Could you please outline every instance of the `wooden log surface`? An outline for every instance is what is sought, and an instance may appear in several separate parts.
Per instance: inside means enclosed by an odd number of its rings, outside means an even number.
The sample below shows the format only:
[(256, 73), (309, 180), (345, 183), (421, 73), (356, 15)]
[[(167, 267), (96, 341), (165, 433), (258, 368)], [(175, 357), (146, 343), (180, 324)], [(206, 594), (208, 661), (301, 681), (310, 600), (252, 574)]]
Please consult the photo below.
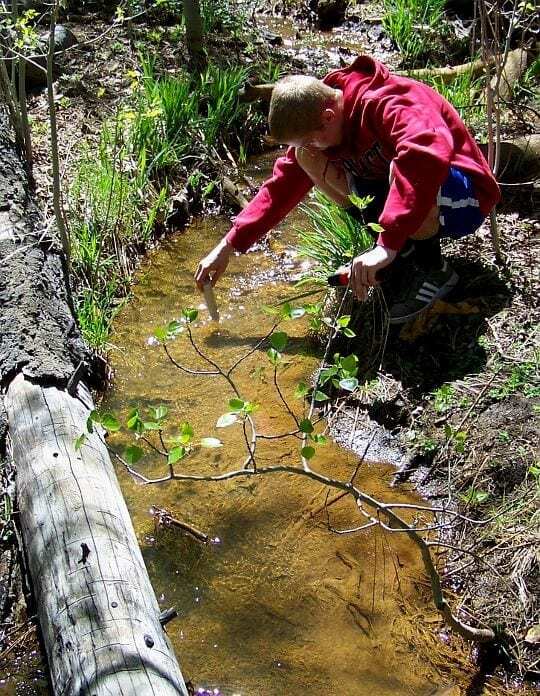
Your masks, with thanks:
[(84, 696), (187, 696), (187, 691), (178, 665), (159, 620), (160, 612), (122, 495), (105, 445), (97, 432), (92, 433), (78, 451), (74, 443), (82, 432), (93, 405), (89, 392), (79, 384), (76, 399), (58, 388), (39, 386), (19, 375), (8, 388), (5, 403), (10, 431), (13, 458), (17, 465), (16, 482), (20, 523), (29, 570), (34, 582), (35, 598), (55, 694)]

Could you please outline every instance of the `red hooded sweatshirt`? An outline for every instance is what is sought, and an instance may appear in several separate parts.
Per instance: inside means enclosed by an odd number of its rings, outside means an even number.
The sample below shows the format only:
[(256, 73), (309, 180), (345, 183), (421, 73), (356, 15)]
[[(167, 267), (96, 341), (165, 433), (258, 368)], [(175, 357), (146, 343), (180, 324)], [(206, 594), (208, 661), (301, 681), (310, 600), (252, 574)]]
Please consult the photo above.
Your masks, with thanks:
[[(388, 181), (391, 162), (393, 178), (379, 222), (384, 229), (377, 240), (380, 245), (396, 250), (401, 248), (409, 236), (417, 231), (435, 203), (439, 188), (448, 176), (450, 166), (456, 167), (470, 175), (482, 213), (487, 215), (500, 198), (500, 191), (491, 171), (476, 143), (453, 107), (433, 89), (412, 79), (391, 74), (384, 65), (367, 56), (359, 56), (349, 67), (329, 73), (324, 79), (325, 83), (342, 91), (344, 98), (344, 135), (341, 145), (327, 149), (325, 153), (331, 161), (344, 163), (362, 178)], [(271, 176), (262, 186), (250, 203), (235, 219), (227, 239), (236, 250), (244, 252), (284, 218), (305, 196), (314, 184), (296, 161), (295, 148), (290, 146), (285, 155), (277, 159)]]

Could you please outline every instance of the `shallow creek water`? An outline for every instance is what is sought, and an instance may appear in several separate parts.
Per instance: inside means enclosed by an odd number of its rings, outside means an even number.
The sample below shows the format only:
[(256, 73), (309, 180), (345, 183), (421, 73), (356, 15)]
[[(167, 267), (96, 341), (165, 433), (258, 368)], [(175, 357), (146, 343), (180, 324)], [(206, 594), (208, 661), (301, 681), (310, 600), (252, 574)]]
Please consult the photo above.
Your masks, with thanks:
[[(118, 474), (161, 607), (176, 606), (180, 616), (167, 627), (185, 676), (197, 686), (243, 696), (282, 696), (286, 694), (317, 693), (363, 696), (431, 693), (429, 670), (409, 641), (411, 621), (404, 607), (423, 605), (417, 583), (423, 579), (417, 550), (401, 535), (384, 536), (371, 530), (354, 535), (335, 535), (326, 528), (324, 513), (310, 519), (309, 512), (324, 504), (327, 489), (303, 477), (283, 474), (215, 483), (174, 482), (144, 487), (119, 467)], [(227, 220), (195, 221), (187, 231), (151, 254), (139, 272), (133, 299), (115, 320), (112, 359), (116, 381), (103, 406), (124, 416), (132, 407), (169, 406), (171, 424), (189, 420), (197, 437), (221, 437), (223, 448), (199, 450), (176, 466), (186, 473), (218, 473), (240, 467), (244, 453), (240, 425), (215, 430), (216, 419), (228, 410), (228, 401), (233, 395), (223, 378), (186, 375), (173, 367), (162, 351), (149, 340), (155, 328), (179, 317), (183, 307), (198, 307), (202, 301), (191, 280), (198, 261), (228, 227)], [(230, 365), (272, 327), (272, 319), (261, 312), (261, 306), (279, 302), (296, 292), (291, 281), (302, 263), (289, 251), (295, 225), (302, 224), (300, 213), (290, 217), (272, 241), (272, 252), (260, 250), (232, 259), (227, 275), (218, 283), (217, 296), (222, 318), (218, 325), (201, 309), (193, 334), (202, 350), (223, 366)], [(293, 430), (293, 421), (277, 400), (265, 349), (259, 349), (234, 374), (242, 397), (261, 403), (255, 419), (259, 432), (280, 433)], [(280, 378), (281, 388), (299, 414), (302, 405), (291, 397), (298, 380), (309, 380), (319, 360), (306, 342), (306, 324), (301, 320), (287, 322), (282, 328), (291, 336)], [(312, 467), (333, 477), (347, 479), (358, 464), (358, 455), (330, 443), (319, 448)], [(408, 500), (388, 486), (390, 467), (380, 463), (363, 463), (356, 482), (379, 499)], [(149, 510), (154, 505), (168, 509), (172, 515), (206, 532), (217, 541), (206, 547), (174, 530), (155, 529)], [(262, 442), (258, 448), (258, 464), (299, 463), (299, 441), (292, 438)], [(175, 359), (192, 368), (204, 368), (183, 333), (170, 347)], [(362, 524), (351, 502), (331, 507), (331, 525), (345, 528)], [(136, 466), (147, 475), (158, 476), (166, 471), (157, 454), (144, 459)], [(125, 444), (122, 435), (113, 438), (113, 447)]]

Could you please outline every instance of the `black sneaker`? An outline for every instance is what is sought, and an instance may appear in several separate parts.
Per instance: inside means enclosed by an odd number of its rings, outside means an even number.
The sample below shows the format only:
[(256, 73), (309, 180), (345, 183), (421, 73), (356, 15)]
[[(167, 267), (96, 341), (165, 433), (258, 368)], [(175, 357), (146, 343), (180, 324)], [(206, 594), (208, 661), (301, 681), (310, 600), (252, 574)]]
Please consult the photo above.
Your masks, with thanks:
[(459, 277), (444, 259), (442, 268), (438, 270), (423, 271), (417, 268), (415, 277), (403, 296), (389, 308), (389, 323), (394, 324), (402, 324), (415, 317), (428, 308), (438, 299), (447, 295), (457, 284)]

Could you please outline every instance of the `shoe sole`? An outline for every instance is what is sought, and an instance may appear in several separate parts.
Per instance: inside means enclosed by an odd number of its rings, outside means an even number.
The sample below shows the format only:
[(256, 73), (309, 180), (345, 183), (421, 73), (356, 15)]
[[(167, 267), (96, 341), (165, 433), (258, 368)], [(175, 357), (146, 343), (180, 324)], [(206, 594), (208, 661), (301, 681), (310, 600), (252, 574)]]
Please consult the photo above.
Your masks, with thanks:
[(434, 304), (436, 300), (446, 296), (452, 291), (459, 281), (459, 277), (457, 273), (453, 272), (449, 280), (443, 285), (432, 299), (431, 302), (415, 312), (401, 317), (389, 318), (389, 324), (403, 324), (416, 317), (428, 309)]

